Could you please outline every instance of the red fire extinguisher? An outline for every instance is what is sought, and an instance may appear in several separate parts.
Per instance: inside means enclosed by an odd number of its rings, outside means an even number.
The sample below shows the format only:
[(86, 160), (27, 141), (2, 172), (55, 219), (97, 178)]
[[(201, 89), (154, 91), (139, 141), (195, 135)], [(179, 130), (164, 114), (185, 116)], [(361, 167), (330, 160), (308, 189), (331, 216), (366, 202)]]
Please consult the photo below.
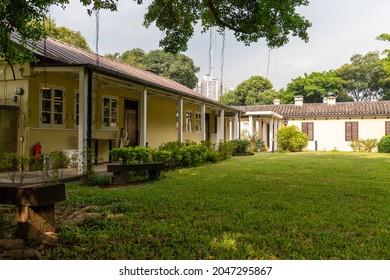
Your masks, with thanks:
[(42, 151), (42, 147), (40, 143), (41, 142), (37, 142), (34, 146), (34, 152), (35, 160), (38, 161), (39, 157), (40, 156)]

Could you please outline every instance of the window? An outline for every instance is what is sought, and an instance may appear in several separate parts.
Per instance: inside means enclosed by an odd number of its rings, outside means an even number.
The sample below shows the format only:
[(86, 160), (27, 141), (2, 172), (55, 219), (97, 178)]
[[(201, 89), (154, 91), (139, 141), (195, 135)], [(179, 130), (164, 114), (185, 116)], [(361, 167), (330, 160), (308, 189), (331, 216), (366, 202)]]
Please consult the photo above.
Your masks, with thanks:
[(345, 141), (349, 141), (356, 140), (359, 138), (358, 133), (358, 122), (346, 122), (345, 125)]
[(201, 115), (200, 113), (196, 113), (196, 119), (195, 128), (197, 132), (200, 132), (201, 130)]
[(117, 128), (118, 126), (118, 102), (117, 98), (111, 97), (103, 97), (103, 101), (102, 99), (103, 105), (102, 109), (103, 113), (103, 119), (102, 126), (105, 128)]
[(315, 140), (314, 139), (314, 123), (312, 122), (303, 122), (302, 125), (302, 132), (306, 134), (308, 136), (308, 140), (311, 141)]
[(64, 117), (64, 110), (65, 94), (63, 89), (49, 86), (42, 86), (40, 92), (40, 102), (41, 108), (40, 117), (40, 121), (42, 125), (52, 125), (63, 126), (65, 122)]
[(385, 135), (390, 135), (390, 121), (386, 121), (385, 124)]
[(185, 125), (186, 131), (190, 132), (191, 130), (192, 132), (192, 121), (193, 113), (189, 111), (187, 112), (186, 113), (186, 121)]

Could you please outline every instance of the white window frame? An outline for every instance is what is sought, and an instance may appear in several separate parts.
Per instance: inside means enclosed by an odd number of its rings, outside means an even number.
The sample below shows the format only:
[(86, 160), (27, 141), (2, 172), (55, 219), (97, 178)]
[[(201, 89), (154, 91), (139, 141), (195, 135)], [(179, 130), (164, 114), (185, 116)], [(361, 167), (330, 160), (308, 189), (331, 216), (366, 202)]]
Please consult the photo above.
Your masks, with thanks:
[[(80, 105), (80, 92), (79, 90), (75, 90), (74, 99), (74, 112), (73, 119), (74, 127), (78, 127), (79, 125), (79, 119), (76, 118), (79, 117), (79, 113), (76, 112), (79, 111), (80, 113), (79, 103)], [(77, 98), (78, 95), (78, 100)]]
[[(66, 89), (63, 87), (58, 86), (54, 85), (45, 84), (41, 83), (39, 87), (39, 122), (41, 127), (57, 127), (61, 128), (65, 127), (66, 121)], [(55, 94), (55, 90), (62, 91), (62, 101), (61, 99), (62, 107), (62, 113), (61, 111), (62, 119), (62, 123), (58, 124), (54, 123), (56, 113), (55, 109), (56, 107)], [(42, 117), (43, 119), (43, 113), (46, 113), (42, 110), (44, 109), (43, 102), (45, 100), (49, 100), (43, 98), (43, 90), (49, 90), (49, 88), (51, 92), (50, 105), (50, 111), (46, 111), (47, 114), (50, 114), (50, 122), (48, 123), (44, 123)]]
[[(102, 127), (103, 129), (116, 130), (118, 129), (119, 125), (119, 98), (115, 96), (103, 95), (102, 98), (102, 123), (101, 121)], [(113, 107), (111, 107), (112, 103), (115, 99), (116, 103), (116, 118), (113, 115)], [(105, 99), (109, 99), (109, 107), (105, 107), (104, 103)], [(106, 117), (105, 116), (105, 109), (107, 109), (109, 110), (109, 114), (108, 118)], [(108, 119), (109, 121), (109, 126), (105, 125), (105, 119)], [(116, 124), (117, 125), (113, 125), (113, 120), (116, 119)]]
[(193, 112), (191, 111), (186, 111), (185, 118), (186, 118), (185, 123), (185, 131), (188, 132), (192, 132), (193, 118)]
[(195, 131), (197, 132), (201, 132), (202, 130), (201, 123), (202, 125), (202, 116), (200, 112), (196, 112), (195, 119)]

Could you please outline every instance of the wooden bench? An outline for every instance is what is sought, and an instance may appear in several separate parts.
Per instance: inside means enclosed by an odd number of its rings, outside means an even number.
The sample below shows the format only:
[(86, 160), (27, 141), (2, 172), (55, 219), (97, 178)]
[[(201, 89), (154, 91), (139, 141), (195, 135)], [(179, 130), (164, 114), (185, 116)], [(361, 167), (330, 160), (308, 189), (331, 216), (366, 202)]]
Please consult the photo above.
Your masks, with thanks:
[(127, 184), (127, 176), (128, 172), (133, 171), (148, 171), (148, 179), (155, 179), (159, 178), (161, 174), (161, 170), (166, 166), (162, 163), (140, 163), (138, 164), (119, 164), (107, 165), (107, 171), (113, 173), (112, 184), (123, 185)]
[(65, 200), (65, 186), (63, 183), (53, 184), (49, 183), (29, 184), (5, 183), (0, 183), (0, 204), (16, 205), (17, 209), (16, 214), (17, 227), (16, 231), (16, 235), (18, 238), (29, 239), (39, 239), (44, 232), (55, 232), (55, 217), (54, 206), (55, 202)]

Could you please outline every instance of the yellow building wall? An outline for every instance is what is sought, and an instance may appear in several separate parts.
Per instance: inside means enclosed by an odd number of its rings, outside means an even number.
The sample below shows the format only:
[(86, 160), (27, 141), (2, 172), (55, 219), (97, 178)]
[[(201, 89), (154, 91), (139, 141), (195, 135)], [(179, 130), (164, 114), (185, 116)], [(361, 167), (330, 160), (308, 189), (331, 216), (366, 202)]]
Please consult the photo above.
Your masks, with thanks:
[(150, 148), (156, 148), (162, 144), (167, 142), (174, 141), (178, 141), (178, 130), (176, 126), (177, 120), (177, 104), (172, 100), (164, 99), (153, 96), (148, 98), (147, 128), (147, 141)]

